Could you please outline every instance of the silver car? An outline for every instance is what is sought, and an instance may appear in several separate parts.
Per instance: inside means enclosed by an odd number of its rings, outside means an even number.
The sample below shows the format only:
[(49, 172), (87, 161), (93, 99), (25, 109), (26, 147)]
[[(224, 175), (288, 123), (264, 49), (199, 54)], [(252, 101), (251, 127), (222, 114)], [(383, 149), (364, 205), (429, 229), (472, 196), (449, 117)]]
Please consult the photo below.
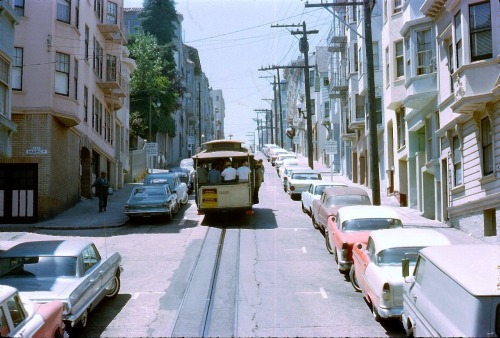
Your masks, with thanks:
[(86, 326), (89, 312), (93, 310), (103, 298), (114, 298), (118, 293), (120, 288), (121, 260), (120, 254), (116, 252), (106, 254), (107, 258), (102, 257), (94, 243), (88, 240), (80, 239), (73, 240), (59, 240), (26, 242), (16, 245), (0, 254), (0, 284), (8, 285), (17, 288), (21, 297), (28, 299), (36, 303), (45, 303), (55, 300), (59, 300), (64, 304), (63, 317), (67, 331), (76, 331)]
[(134, 187), (128, 200), (125, 205), (125, 214), (131, 218), (158, 216), (164, 216), (169, 222), (172, 218), (172, 215), (177, 213), (179, 209), (179, 206), (177, 202), (177, 195), (171, 192), (168, 184), (161, 185), (159, 184), (154, 184), (152, 185), (141, 185)]

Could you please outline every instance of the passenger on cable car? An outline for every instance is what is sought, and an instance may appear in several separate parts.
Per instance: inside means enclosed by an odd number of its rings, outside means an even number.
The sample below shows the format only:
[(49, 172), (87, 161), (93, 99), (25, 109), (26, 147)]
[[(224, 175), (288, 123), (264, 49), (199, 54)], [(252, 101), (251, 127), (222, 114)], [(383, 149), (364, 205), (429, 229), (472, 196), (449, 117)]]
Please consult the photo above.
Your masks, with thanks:
[(233, 168), (231, 162), (227, 161), (225, 164), (225, 169), (222, 171), (221, 176), (223, 180), (223, 182), (237, 182), (237, 172), (235, 168)]
[(240, 166), (236, 171), (237, 171), (238, 181), (241, 182), (248, 182), (250, 173), (251, 171), (248, 166), (248, 162), (247, 160), (243, 160)]

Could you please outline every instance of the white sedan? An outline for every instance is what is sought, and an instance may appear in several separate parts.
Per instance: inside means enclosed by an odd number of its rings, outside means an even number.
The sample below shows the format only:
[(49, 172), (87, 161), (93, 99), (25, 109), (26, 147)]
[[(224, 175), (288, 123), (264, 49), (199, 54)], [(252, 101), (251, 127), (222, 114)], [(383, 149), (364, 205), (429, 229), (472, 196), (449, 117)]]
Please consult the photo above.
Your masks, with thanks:
[(322, 180), (321, 173), (311, 169), (304, 170), (293, 170), (287, 179), (286, 187), (286, 191), (290, 196), (294, 200), (299, 199), (303, 191), (307, 190), (310, 184)]
[(311, 215), (312, 211), (312, 205), (314, 200), (318, 200), (321, 196), (325, 188), (339, 186), (346, 186), (346, 185), (338, 183), (327, 181), (316, 181), (311, 183), (308, 189), (301, 194), (302, 210), (306, 214)]
[(402, 259), (407, 257), (414, 266), (418, 253), (423, 247), (447, 245), (451, 244), (448, 238), (439, 232), (429, 229), (399, 228), (397, 229), (387, 229), (372, 231), (369, 236), (367, 244), (356, 243), (353, 248), (353, 264), (350, 271), (350, 280), (356, 290), (360, 290), (372, 310), (374, 318), (378, 321), (384, 318), (400, 318), (403, 312), (403, 289), (404, 279), (402, 275)]

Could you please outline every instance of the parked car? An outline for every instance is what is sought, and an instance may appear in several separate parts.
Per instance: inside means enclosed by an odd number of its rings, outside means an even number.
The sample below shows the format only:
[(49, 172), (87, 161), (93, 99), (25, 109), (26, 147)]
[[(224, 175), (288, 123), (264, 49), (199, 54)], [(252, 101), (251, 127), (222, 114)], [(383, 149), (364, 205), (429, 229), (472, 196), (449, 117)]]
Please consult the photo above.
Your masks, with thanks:
[(346, 187), (347, 185), (339, 183), (335, 183), (330, 181), (316, 181), (311, 183), (306, 191), (302, 192), (301, 197), (302, 211), (310, 216), (312, 212), (312, 205), (313, 201), (319, 199), (326, 188), (332, 187), (336, 187), (341, 186)]
[(70, 240), (56, 240), (24, 242), (16, 245), (0, 254), (0, 284), (12, 286), (16, 288), (23, 299), (28, 299), (36, 303), (46, 303), (53, 300), (61, 301), (65, 306), (62, 314), (66, 330), (75, 331), (87, 325), (88, 315), (105, 297), (114, 298), (118, 294), (120, 287), (120, 276), (122, 271), (120, 254), (116, 252), (107, 253), (106, 258), (102, 257), (94, 243), (84, 239), (74, 239)]
[(404, 259), (402, 272), (405, 277), (402, 322), (407, 334), (421, 337), (500, 337), (500, 305), (499, 268), (500, 246), (485, 244), (464, 244), (444, 246), (428, 247), (421, 250), (413, 272), (410, 278), (410, 259)]
[(310, 169), (305, 170), (293, 170), (287, 179), (287, 186), (286, 191), (290, 196), (294, 200), (298, 200), (303, 192), (306, 191), (311, 183), (316, 182), (322, 180), (322, 176), (320, 172)]
[(311, 170), (310, 167), (296, 165), (292, 165), (292, 166), (287, 165), (283, 167), (284, 169), (280, 178), (283, 186), (284, 191), (286, 192), (287, 187), (287, 183), (288, 177), (294, 170)]
[(0, 285), (0, 337), (31, 337), (35, 338), (54, 337), (64, 337), (64, 325), (62, 319), (63, 307), (63, 303), (59, 301), (53, 301), (42, 304), (36, 304), (29, 300), (22, 300), (19, 295), (18, 290), (10, 286)]
[(187, 203), (189, 199), (188, 188), (186, 183), (182, 182), (178, 173), (172, 172), (168, 172), (166, 173), (155, 173), (147, 175), (143, 180), (143, 184), (147, 185), (158, 184), (168, 184), (172, 192), (176, 194), (178, 204), (183, 205)]
[(413, 228), (409, 229), (398, 228), (372, 231), (368, 238), (367, 244), (357, 242), (353, 247), (353, 264), (350, 270), (350, 280), (355, 289), (361, 291), (364, 297), (371, 308), (374, 317), (377, 321), (388, 318), (401, 318), (403, 310), (403, 288), (404, 280), (401, 273), (402, 259), (407, 258), (414, 265), (419, 251), (425, 247), (451, 244), (446, 236), (434, 230)]
[(275, 144), (264, 144), (262, 151), (268, 161), (270, 160), (270, 151), (273, 149), (281, 149), (281, 147)]
[(275, 161), (275, 162), (274, 166), (278, 173), (281, 165), (283, 165), (284, 160), (287, 159), (294, 159), (298, 162), (296, 154), (288, 152), (289, 153), (283, 154), (279, 154)]
[(192, 158), (188, 158), (180, 161), (179, 167), (188, 169), (189, 171), (190, 181), (192, 184), (191, 191), (191, 193), (194, 188), (194, 179), (195, 175), (194, 166), (194, 161)]
[(335, 215), (340, 207), (352, 205), (371, 205), (371, 202), (367, 192), (363, 189), (358, 187), (332, 187), (330, 188), (326, 188), (320, 198), (320, 199), (312, 201), (312, 208), (311, 219), (313, 227), (320, 230), (324, 234), (326, 233), (328, 216)]
[(269, 151), (268, 161), (274, 166), (276, 159), (280, 154), (287, 154), (288, 152), (288, 151), (282, 148), (274, 148)]
[(403, 224), (398, 213), (390, 207), (383, 206), (362, 205), (348, 206), (339, 208), (335, 216), (329, 216), (325, 236), (326, 247), (329, 252), (334, 254), (335, 260), (339, 272), (345, 274), (349, 273), (352, 263), (352, 250), (354, 243), (366, 243), (370, 232), (375, 230), (401, 228)]
[(192, 193), (194, 189), (194, 174), (192, 178), (190, 169), (181, 167), (170, 167), (172, 168), (168, 168), (169, 172), (174, 172), (179, 173), (180, 181), (186, 183), (186, 184), (188, 188), (188, 194)]
[(172, 215), (176, 214), (179, 210), (179, 206), (177, 202), (177, 195), (172, 193), (168, 184), (161, 185), (159, 184), (154, 184), (152, 185), (140, 185), (136, 186), (132, 189), (131, 194), (125, 205), (125, 213), (129, 218), (148, 217), (156, 216), (165, 217), (169, 222), (172, 218)]
[[(281, 151), (273, 155), (271, 159), (271, 164), (276, 167), (276, 169), (280, 166), (284, 158), (297, 158), (296, 154), (292, 152), (292, 153), (288, 151), (285, 150), (285, 152), (281, 152)], [(279, 164), (276, 162), (280, 162)]]
[(299, 162), (298, 159), (294, 158), (286, 158), (288, 159), (284, 159), (277, 169), (278, 176), (281, 178), (283, 174), (283, 173), (286, 168), (295, 167), (299, 166)]

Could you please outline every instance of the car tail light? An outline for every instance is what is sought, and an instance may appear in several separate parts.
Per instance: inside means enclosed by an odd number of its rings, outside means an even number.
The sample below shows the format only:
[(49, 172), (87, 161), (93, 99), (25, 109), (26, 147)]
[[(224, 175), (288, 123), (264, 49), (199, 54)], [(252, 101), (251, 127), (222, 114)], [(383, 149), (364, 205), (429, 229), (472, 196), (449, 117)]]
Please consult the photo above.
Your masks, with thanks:
[(384, 283), (383, 285), (382, 294), (382, 298), (386, 301), (388, 301), (390, 298), (390, 287), (388, 283)]
[(290, 186), (290, 190), (293, 191), (295, 190), (295, 187), (294, 186)]

